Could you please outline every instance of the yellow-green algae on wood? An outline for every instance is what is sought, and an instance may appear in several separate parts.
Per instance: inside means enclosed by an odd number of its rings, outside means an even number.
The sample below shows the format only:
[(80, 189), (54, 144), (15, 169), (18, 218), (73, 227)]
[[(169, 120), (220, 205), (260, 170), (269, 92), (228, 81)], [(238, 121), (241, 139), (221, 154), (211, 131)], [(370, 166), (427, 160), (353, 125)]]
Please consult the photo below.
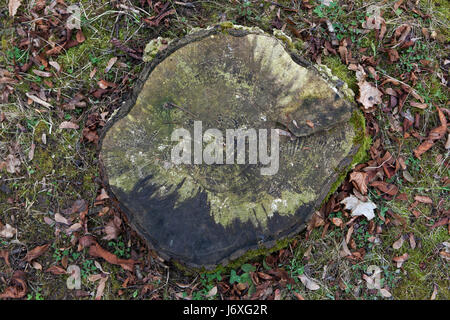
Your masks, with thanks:
[[(126, 109), (109, 128), (102, 140), (101, 158), (106, 179), (112, 192), (118, 199), (134, 226), (154, 247), (165, 255), (193, 266), (210, 266), (242, 256), (248, 249), (256, 249), (261, 244), (274, 245), (277, 240), (293, 235), (299, 230), (328, 193), (342, 171), (348, 167), (359, 147), (355, 127), (349, 120), (355, 109), (348, 99), (349, 93), (338, 88), (332, 75), (325, 80), (321, 73), (327, 72), (326, 68), (306, 68), (286, 49), (290, 46), (276, 37), (250, 30), (229, 28), (224, 25), (188, 35), (184, 42), (173, 41), (166, 50), (155, 56), (142, 86)], [(198, 164), (174, 165), (171, 161), (170, 152), (174, 145), (170, 138), (174, 128), (185, 128), (192, 133), (194, 121), (202, 121), (203, 129), (216, 128), (225, 133), (226, 129), (250, 128), (261, 129), (277, 128), (290, 133), (291, 137), (280, 136), (279, 172), (272, 176), (260, 175), (260, 165), (214, 165)], [(306, 121), (314, 123), (311, 127)]]

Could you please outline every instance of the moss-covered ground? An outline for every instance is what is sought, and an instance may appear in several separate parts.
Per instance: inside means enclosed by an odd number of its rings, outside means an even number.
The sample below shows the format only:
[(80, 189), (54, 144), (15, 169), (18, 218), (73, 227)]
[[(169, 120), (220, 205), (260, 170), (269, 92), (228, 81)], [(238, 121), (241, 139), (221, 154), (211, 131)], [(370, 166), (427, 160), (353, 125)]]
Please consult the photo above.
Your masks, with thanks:
[[(144, 63), (132, 55), (142, 55), (146, 43), (158, 37), (169, 38), (181, 37), (191, 30), (226, 21), (250, 27), (256, 26), (269, 33), (279, 28), (292, 38), (295, 48), (307, 58), (326, 65), (358, 95), (358, 86), (354, 71), (349, 70), (338, 54), (323, 49), (326, 40), (332, 42), (324, 20), (332, 22), (337, 40), (347, 39), (352, 42), (352, 54), (359, 64), (363, 56), (378, 62), (373, 68), (378, 75), (395, 79), (415, 89), (427, 105), (424, 110), (412, 107), (408, 99), (401, 110), (419, 118), (415, 131), (422, 137), (439, 124), (436, 107), (448, 110), (449, 91), (443, 79), (448, 79), (449, 57), (449, 1), (407, 1), (394, 10), (396, 1), (371, 1), (381, 7), (386, 24), (385, 41), (378, 41), (375, 29), (367, 32), (361, 26), (365, 20), (368, 3), (364, 1), (337, 1), (329, 8), (316, 1), (224, 1), (160, 2), (152, 7), (140, 1), (128, 0), (107, 1), (95, 0), (65, 1), (65, 5), (76, 4), (81, 10), (81, 27), (85, 40), (48, 58), (44, 53), (65, 36), (64, 21), (68, 14), (53, 15), (50, 9), (34, 8), (35, 1), (23, 1), (15, 17), (9, 16), (7, 0), (0, 0), (0, 164), (10, 155), (20, 160), (19, 171), (12, 173), (0, 166), (0, 229), (7, 223), (18, 230), (13, 238), (0, 237), (0, 251), (9, 252), (9, 267), (0, 255), (0, 293), (11, 284), (9, 280), (16, 269), (27, 273), (27, 292), (23, 299), (94, 299), (98, 284), (88, 277), (102, 272), (109, 275), (102, 299), (197, 299), (248, 298), (255, 294), (262, 298), (299, 299), (450, 299), (449, 264), (442, 253), (449, 241), (448, 225), (434, 226), (450, 208), (448, 153), (445, 136), (418, 159), (412, 152), (421, 143), (417, 137), (407, 136), (397, 128), (403, 126), (393, 110), (380, 107), (365, 117), (374, 142), (379, 138), (385, 151), (405, 160), (407, 175), (401, 169), (387, 181), (399, 186), (399, 192), (406, 200), (388, 197), (369, 186), (368, 196), (377, 206), (374, 224), (360, 217), (352, 225), (353, 231), (350, 251), (363, 253), (360, 259), (342, 257), (342, 242), (349, 232), (349, 225), (337, 226), (330, 222), (332, 218), (350, 219), (348, 212), (338, 210), (325, 217), (325, 224), (278, 245), (275, 252), (254, 252), (249, 259), (236, 261), (213, 272), (189, 271), (178, 265), (163, 260), (145, 246), (123, 220), (119, 236), (105, 241), (105, 228), (118, 213), (109, 199), (98, 198), (102, 188), (97, 161), (95, 139), (90, 139), (120, 106), (120, 102), (129, 94)], [(119, 258), (139, 261), (133, 273), (90, 254), (88, 248), (78, 249), (77, 241), (86, 232), (96, 237), (101, 246)], [(388, 42), (402, 24), (411, 25), (415, 45), (399, 50), (399, 59), (392, 64), (385, 49), (396, 45)], [(77, 265), (81, 271), (81, 289), (69, 290), (66, 285), (67, 275), (47, 272), (48, 268), (56, 266), (66, 269), (68, 265)], [(382, 285), (391, 295), (382, 295), (379, 290), (368, 288), (366, 279), (372, 265), (380, 268)], [(72, 233), (67, 231), (68, 226), (55, 221), (60, 213), (75, 223), (85, 219), (87, 225)], [(32, 262), (27, 262), (24, 256), (34, 248), (49, 243), (47, 251)], [(78, 210), (67, 210), (78, 199), (85, 199), (88, 209), (83, 218)], [(314, 279), (320, 287), (317, 291), (307, 289), (300, 279), (301, 274)], [(163, 10), (176, 9), (157, 25), (148, 23)], [(416, 195), (428, 196), (433, 202), (413, 205)], [(409, 258), (399, 268), (392, 259), (407, 253)], [(36, 54), (56, 63), (59, 69), (38, 61)], [(346, 190), (349, 176), (343, 176), (344, 187), (336, 186), (335, 195)], [(79, 124), (77, 129), (59, 128), (63, 121)], [(50, 107), (34, 102), (26, 94), (46, 100)], [(406, 240), (398, 250), (393, 245), (403, 235)], [(415, 2), (414, 10), (408, 10), (406, 3)], [(368, 155), (360, 155), (357, 161), (366, 162)], [(369, 75), (369, 80), (381, 86), (380, 81)], [(113, 57), (118, 60), (106, 71)], [(122, 48), (110, 41), (117, 38)], [(43, 76), (39, 71), (49, 72), (51, 76)], [(416, 71), (415, 80), (407, 76)], [(51, 1), (41, 1), (48, 7)]]

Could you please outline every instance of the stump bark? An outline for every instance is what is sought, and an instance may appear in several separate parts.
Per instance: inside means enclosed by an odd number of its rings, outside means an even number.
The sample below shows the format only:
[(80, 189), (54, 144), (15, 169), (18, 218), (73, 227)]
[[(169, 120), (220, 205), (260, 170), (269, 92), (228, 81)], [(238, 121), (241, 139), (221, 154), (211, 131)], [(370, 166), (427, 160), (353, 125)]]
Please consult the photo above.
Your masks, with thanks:
[[(355, 142), (356, 130), (349, 120), (355, 107), (341, 91), (342, 81), (331, 82), (324, 79), (317, 70), (288, 49), (282, 41), (273, 36), (254, 31), (229, 29), (225, 32), (219, 27), (200, 31), (173, 42), (147, 65), (131, 97), (125, 102), (117, 116), (107, 124), (101, 140), (99, 156), (104, 180), (111, 194), (115, 197), (131, 224), (145, 240), (165, 258), (173, 258), (189, 266), (210, 268), (242, 256), (249, 249), (274, 246), (276, 241), (298, 233), (329, 192), (332, 185), (351, 162), (360, 145)], [(171, 138), (175, 129), (183, 128), (192, 133), (196, 122), (201, 120), (203, 133), (211, 127), (225, 133), (227, 129), (279, 129), (279, 169), (274, 175), (261, 175), (262, 163), (247, 164), (174, 164), (171, 153), (176, 143)], [(247, 142), (246, 159), (250, 157)], [(206, 139), (199, 144), (205, 146)]]

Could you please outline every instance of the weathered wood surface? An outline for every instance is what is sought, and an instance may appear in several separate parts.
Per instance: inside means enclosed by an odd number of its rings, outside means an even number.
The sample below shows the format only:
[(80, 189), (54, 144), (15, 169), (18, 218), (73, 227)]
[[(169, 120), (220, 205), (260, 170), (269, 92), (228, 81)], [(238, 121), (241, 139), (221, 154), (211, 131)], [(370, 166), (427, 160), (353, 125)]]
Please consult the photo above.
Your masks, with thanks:
[[(100, 158), (104, 180), (137, 231), (165, 258), (174, 258), (189, 265), (210, 267), (239, 257), (248, 250), (263, 245), (269, 247), (274, 245), (276, 240), (293, 235), (304, 227), (305, 222), (324, 199), (343, 168), (349, 164), (358, 148), (354, 143), (355, 131), (349, 120), (354, 107), (335, 86), (324, 80), (313, 68), (301, 65), (298, 58), (287, 51), (281, 41), (272, 36), (241, 30), (230, 30), (225, 33), (216, 28), (193, 34), (172, 43), (146, 67), (132, 97), (124, 105), (115, 120), (108, 124), (101, 143)], [(221, 165), (191, 164), (175, 165), (171, 163), (172, 131), (177, 128), (185, 128), (192, 132), (194, 120), (202, 121), (203, 129), (214, 128), (221, 130), (243, 128), (267, 129), (278, 128), (291, 133), (292, 137), (280, 136), (279, 170), (275, 175), (261, 175), (261, 165)]]

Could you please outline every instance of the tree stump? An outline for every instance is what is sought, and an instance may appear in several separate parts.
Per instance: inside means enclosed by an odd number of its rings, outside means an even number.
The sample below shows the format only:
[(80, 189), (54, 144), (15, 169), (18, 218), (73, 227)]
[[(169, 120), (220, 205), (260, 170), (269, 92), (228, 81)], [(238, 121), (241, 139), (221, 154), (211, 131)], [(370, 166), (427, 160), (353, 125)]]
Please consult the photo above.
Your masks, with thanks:
[[(308, 219), (329, 193), (332, 186), (347, 169), (360, 145), (357, 141), (357, 128), (349, 121), (355, 109), (351, 101), (339, 88), (344, 82), (325, 80), (316, 69), (294, 53), (278, 38), (254, 30), (236, 29), (224, 30), (219, 26), (199, 31), (171, 43), (147, 65), (131, 97), (126, 101), (114, 119), (107, 124), (101, 140), (99, 153), (102, 175), (107, 187), (127, 216), (130, 223), (146, 241), (166, 259), (172, 258), (189, 266), (210, 268), (242, 256), (250, 249), (273, 247), (278, 240), (293, 236), (304, 228)], [(223, 163), (195, 163), (194, 148), (204, 148), (208, 142), (206, 130), (214, 128), (225, 135), (227, 129), (266, 129), (268, 133), (267, 149), (268, 155), (275, 140), (269, 133), (277, 132), (279, 141), (279, 165), (275, 174), (262, 174), (269, 164), (249, 161), (255, 150), (262, 152), (265, 146), (250, 150), (250, 141), (244, 142), (246, 163), (225, 163), (225, 150)], [(189, 163), (175, 164), (171, 156), (175, 145), (172, 135), (175, 129), (183, 128), (195, 136), (194, 127), (201, 122), (203, 137), (192, 137), (193, 149)], [(237, 143), (236, 139), (227, 141), (229, 146)]]

